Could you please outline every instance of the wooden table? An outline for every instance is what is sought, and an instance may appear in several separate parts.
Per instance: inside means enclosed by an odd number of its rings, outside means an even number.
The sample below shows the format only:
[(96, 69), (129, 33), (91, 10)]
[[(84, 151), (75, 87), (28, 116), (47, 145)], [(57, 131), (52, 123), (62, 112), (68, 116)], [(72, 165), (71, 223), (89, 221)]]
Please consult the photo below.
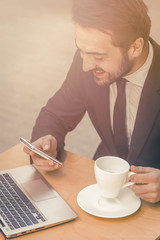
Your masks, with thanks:
[[(116, 219), (106, 219), (95, 217), (81, 210), (77, 203), (76, 198), (79, 191), (88, 185), (96, 183), (94, 172), (94, 161), (78, 155), (68, 152), (66, 152), (67, 158), (62, 168), (61, 169), (51, 173), (42, 173), (47, 180), (60, 194), (76, 212), (79, 217), (75, 220), (52, 228), (22, 236), (17, 238), (17, 240), (53, 240), (51, 239), (58, 240), (112, 240), (155, 240), (160, 234), (160, 203), (154, 204), (150, 204), (143, 201), (140, 209), (132, 215), (127, 217)], [(29, 158), (23, 151), (23, 146), (19, 144), (0, 155), (0, 170), (6, 169), (29, 164)], [(0, 240), (5, 239), (1, 233), (0, 235)]]

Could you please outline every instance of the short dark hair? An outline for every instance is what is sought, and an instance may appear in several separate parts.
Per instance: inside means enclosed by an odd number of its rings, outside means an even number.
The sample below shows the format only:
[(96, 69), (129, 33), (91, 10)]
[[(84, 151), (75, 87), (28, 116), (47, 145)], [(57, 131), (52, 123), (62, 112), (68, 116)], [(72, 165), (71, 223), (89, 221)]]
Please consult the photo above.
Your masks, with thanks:
[(127, 48), (138, 38), (141, 37), (144, 39), (144, 43), (148, 42), (150, 31), (151, 25), (151, 21), (148, 13), (148, 9), (143, 0), (72, 0), (72, 15), (73, 21), (84, 27), (94, 28), (107, 33), (111, 32), (112, 33), (111, 37), (114, 45), (122, 47)]

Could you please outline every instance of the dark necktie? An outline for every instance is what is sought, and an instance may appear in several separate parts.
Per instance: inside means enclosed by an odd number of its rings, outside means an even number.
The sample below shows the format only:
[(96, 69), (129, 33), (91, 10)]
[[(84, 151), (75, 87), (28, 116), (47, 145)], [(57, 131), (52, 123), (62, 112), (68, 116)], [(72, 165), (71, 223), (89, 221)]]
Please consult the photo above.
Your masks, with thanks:
[(121, 158), (126, 159), (128, 155), (128, 141), (126, 129), (126, 97), (125, 90), (126, 80), (124, 79), (119, 79), (117, 82), (117, 98), (115, 103), (113, 119), (113, 120), (114, 140), (117, 152)]

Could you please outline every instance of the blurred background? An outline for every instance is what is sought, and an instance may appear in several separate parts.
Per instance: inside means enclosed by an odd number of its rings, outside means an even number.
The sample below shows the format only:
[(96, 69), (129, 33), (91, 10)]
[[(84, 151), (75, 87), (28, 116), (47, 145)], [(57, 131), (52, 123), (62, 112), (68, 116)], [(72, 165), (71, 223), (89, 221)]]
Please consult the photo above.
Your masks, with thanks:
[[(32, 128), (35, 122), (37, 116), (41, 108), (46, 102), (60, 87), (65, 77), (72, 60), (76, 48), (74, 41), (74, 28), (71, 17), (71, 0), (0, 0), (0, 153), (18, 143), (21, 136), (30, 139)], [(99, 142), (99, 138), (90, 122), (87, 113), (82, 121), (73, 132), (68, 134), (66, 140), (66, 149), (81, 155), (91, 158), (93, 155)], [(160, 0), (144, 0), (148, 7), (152, 23), (151, 36), (160, 44)]]

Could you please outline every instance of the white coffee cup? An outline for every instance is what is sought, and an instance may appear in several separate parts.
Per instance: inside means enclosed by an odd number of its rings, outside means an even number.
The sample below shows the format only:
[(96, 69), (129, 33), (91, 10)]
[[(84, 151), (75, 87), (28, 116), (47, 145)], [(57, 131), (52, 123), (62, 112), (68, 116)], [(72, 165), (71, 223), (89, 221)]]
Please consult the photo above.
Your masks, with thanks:
[(132, 182), (127, 181), (131, 175), (136, 174), (134, 173), (129, 171), (130, 167), (127, 161), (124, 160), (120, 158), (112, 156), (106, 156), (98, 158), (95, 162), (95, 174), (99, 191), (100, 191), (100, 195), (105, 198), (116, 198), (119, 194), (122, 189), (135, 183)]

